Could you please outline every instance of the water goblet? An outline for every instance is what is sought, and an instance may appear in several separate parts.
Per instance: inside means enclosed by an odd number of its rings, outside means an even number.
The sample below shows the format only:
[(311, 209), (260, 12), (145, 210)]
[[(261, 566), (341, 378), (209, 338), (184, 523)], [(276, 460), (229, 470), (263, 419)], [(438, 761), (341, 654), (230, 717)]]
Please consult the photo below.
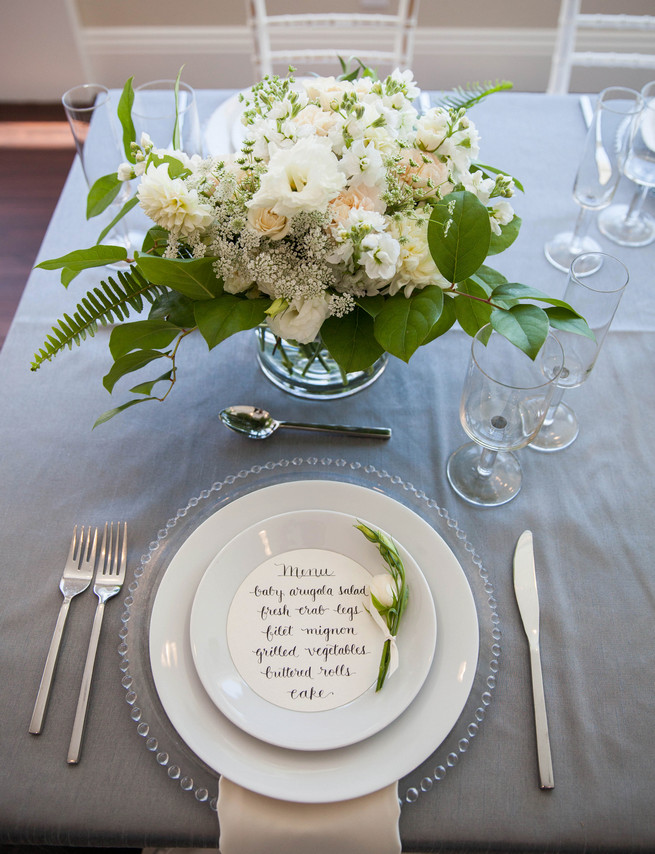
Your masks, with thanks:
[(627, 178), (638, 186), (629, 205), (622, 204), (611, 205), (600, 214), (598, 220), (598, 227), (602, 234), (617, 244), (632, 247), (644, 246), (655, 240), (655, 220), (643, 211), (643, 206), (650, 189), (655, 187), (655, 80), (642, 87), (643, 108), (633, 124), (632, 133), (622, 171)]
[(460, 420), (465, 431), (474, 441), (462, 446), (451, 455), (447, 464), (448, 479), (455, 492), (470, 503), (483, 507), (499, 506), (513, 499), (519, 492), (522, 482), (521, 466), (513, 451), (526, 446), (538, 433), (554, 390), (554, 384), (563, 366), (563, 350), (556, 337), (550, 332), (534, 360), (488, 325), (479, 330), (473, 340), (468, 369), (460, 403)]
[[(99, 178), (116, 172), (121, 155), (121, 149), (108, 88), (98, 84), (82, 84), (69, 89), (62, 97), (62, 102), (72, 133), (83, 174), (89, 190)], [(111, 223), (128, 197), (127, 190), (118, 192), (116, 198), (98, 218), (101, 226)], [(126, 226), (120, 221), (105, 238), (105, 242), (130, 248)], [(122, 269), (125, 265), (120, 264), (112, 266)]]
[[(593, 253), (597, 256), (592, 262), (596, 269), (592, 275), (587, 274), (589, 259), (582, 255), (575, 259), (572, 263), (563, 299), (584, 317), (594, 334), (594, 339), (581, 335), (559, 330), (558, 337), (564, 349), (564, 366), (557, 381), (557, 388), (540, 431), (528, 446), (535, 450), (549, 452), (561, 450), (572, 444), (579, 432), (578, 420), (572, 409), (561, 401), (565, 390), (580, 386), (588, 377), (594, 366), (629, 279), (627, 268), (617, 259), (605, 253)], [(579, 274), (580, 269), (584, 270), (584, 281)]]
[[(195, 93), (191, 86), (179, 81), (177, 95), (177, 110), (176, 106), (176, 80), (158, 80), (143, 84), (135, 89), (132, 116), (138, 142), (143, 132), (148, 134), (156, 148), (170, 151), (175, 147), (190, 156), (203, 153)], [(176, 131), (176, 118), (179, 137), (179, 145), (173, 144)]]
[[(544, 246), (546, 258), (558, 269), (567, 273), (574, 258), (583, 253), (587, 253), (586, 264), (594, 263), (593, 253), (602, 251), (600, 245), (587, 234), (592, 212), (602, 210), (610, 205), (621, 176), (621, 169), (631, 134), (625, 132), (626, 121), (629, 126), (641, 110), (642, 96), (634, 90), (622, 87), (610, 87), (600, 93), (586, 139), (574, 183), (573, 191), (574, 199), (581, 208), (573, 231), (559, 233)], [(586, 271), (580, 268), (577, 275), (584, 275)], [(587, 273), (593, 272), (593, 267), (588, 267)]]

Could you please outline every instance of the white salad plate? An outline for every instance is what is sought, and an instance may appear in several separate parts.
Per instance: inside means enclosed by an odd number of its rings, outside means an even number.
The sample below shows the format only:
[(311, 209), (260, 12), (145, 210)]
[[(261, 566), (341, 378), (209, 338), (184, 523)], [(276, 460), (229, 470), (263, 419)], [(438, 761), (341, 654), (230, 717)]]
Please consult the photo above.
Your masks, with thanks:
[[(279, 799), (310, 803), (339, 801), (361, 796), (393, 783), (414, 769), (444, 741), (464, 709), (476, 672), (479, 646), (479, 627), (473, 596), (464, 571), (446, 543), (427, 522), (408, 508), (378, 490), (345, 482), (320, 479), (289, 481), (265, 487), (242, 496), (222, 507), (194, 530), (171, 559), (155, 594), (149, 628), (149, 650), (153, 679), (162, 707), (183, 741), (208, 767), (250, 790)], [(309, 509), (341, 512), (374, 521), (375, 525), (397, 537), (419, 565), (431, 591), (435, 607), (439, 638), (428, 676), (414, 700), (403, 713), (376, 734), (346, 747), (320, 751), (288, 750), (249, 735), (220, 712), (204, 688), (194, 665), (190, 636), (190, 617), (196, 590), (212, 560), (231, 539), (246, 528), (270, 517), (272, 508), (279, 514)]]
[[(258, 618), (257, 611), (267, 587), (262, 585), (254, 599), (252, 572), (261, 566), (267, 580), (281, 574), (275, 558), (319, 549), (334, 573), (342, 556), (354, 562), (359, 573), (368, 579), (387, 570), (378, 550), (355, 526), (358, 520), (375, 529), (375, 523), (338, 512), (319, 510), (301, 510), (269, 517), (237, 534), (215, 557), (198, 586), (191, 611), (190, 636), (195, 667), (207, 692), (219, 709), (241, 729), (262, 740), (288, 749), (323, 750), (338, 748), (360, 741), (383, 729), (409, 706), (420, 690), (430, 670), (438, 633), (432, 594), (422, 572), (403, 544), (394, 539), (404, 565), (409, 595), (398, 633), (399, 666), (377, 693), (376, 680), (385, 636), (364, 608), (371, 603), (360, 595), (341, 597), (325, 578), (280, 578), (274, 590), (289, 604), (277, 624), (291, 636), (274, 637), (267, 647), (261, 636), (263, 627), (275, 617)], [(313, 631), (342, 624), (334, 638), (342, 644), (353, 639), (366, 651), (364, 655), (343, 658), (346, 675), (321, 678), (318, 672), (322, 660), (302, 652), (313, 638), (322, 651), (330, 645), (318, 635), (303, 635), (303, 625), (313, 622)], [(314, 668), (310, 678), (262, 677), (262, 666), (253, 651), (262, 647), (297, 650), (294, 658), (280, 658), (278, 664)], [(319, 616), (300, 616), (292, 612), (297, 590), (321, 591), (321, 586), (335, 592), (329, 597), (319, 594), (315, 602), (341, 603), (346, 608), (358, 608), (357, 615), (331, 616), (319, 606)], [(282, 706), (292, 686), (297, 685), (328, 693), (327, 699), (292, 700)], [(314, 704), (336, 705), (332, 698), (341, 693), (347, 700), (333, 708), (313, 709)], [(285, 707), (296, 702), (303, 710)], [(280, 672), (280, 667), (267, 668), (269, 673)]]
[[(208, 154), (212, 156), (224, 156), (239, 150), (245, 137), (245, 129), (240, 120), (243, 109), (243, 103), (239, 99), (239, 93), (229, 97), (215, 109), (208, 121), (205, 133), (205, 147)], [(248, 94), (250, 90), (244, 90), (243, 94)]]

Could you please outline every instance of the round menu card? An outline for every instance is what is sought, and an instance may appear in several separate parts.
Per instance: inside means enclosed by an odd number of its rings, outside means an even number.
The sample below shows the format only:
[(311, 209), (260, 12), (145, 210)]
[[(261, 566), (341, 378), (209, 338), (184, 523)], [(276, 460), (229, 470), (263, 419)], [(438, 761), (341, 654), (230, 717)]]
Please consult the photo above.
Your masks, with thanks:
[(206, 571), (198, 587), (191, 612), (190, 635), (194, 663), (203, 686), (219, 710), (244, 731), (272, 744), (298, 750), (324, 750), (358, 742), (385, 727), (406, 709), (418, 693), (430, 669), (436, 642), (436, 616), (430, 589), (411, 555), (398, 543), (410, 592), (397, 639), (400, 665), (377, 693), (375, 689), (385, 635), (370, 614), (369, 586), (371, 577), (387, 569), (377, 549), (355, 527), (357, 520), (348, 515), (329, 511), (300, 511), (271, 517), (242, 531), (223, 547)]

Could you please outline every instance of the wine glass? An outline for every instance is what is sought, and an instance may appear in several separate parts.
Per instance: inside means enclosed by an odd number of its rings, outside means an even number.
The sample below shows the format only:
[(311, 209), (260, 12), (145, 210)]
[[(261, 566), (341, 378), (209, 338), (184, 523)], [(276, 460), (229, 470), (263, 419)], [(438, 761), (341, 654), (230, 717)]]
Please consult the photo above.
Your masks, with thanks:
[[(189, 85), (180, 81), (178, 85), (176, 112), (175, 80), (158, 80), (143, 84), (135, 89), (132, 115), (138, 143), (144, 131), (148, 134), (156, 148), (170, 151), (176, 147), (190, 156), (203, 153), (195, 93)], [(177, 115), (180, 145), (175, 146), (173, 142)]]
[[(587, 253), (586, 264), (594, 263), (593, 253), (602, 251), (600, 245), (587, 235), (591, 213), (605, 208), (610, 205), (621, 176), (621, 168), (630, 134), (625, 132), (625, 123), (631, 124), (634, 117), (639, 114), (642, 103), (641, 95), (634, 90), (622, 87), (610, 87), (600, 93), (586, 138), (573, 189), (574, 198), (581, 208), (573, 231), (559, 233), (544, 246), (545, 254), (550, 263), (567, 273), (574, 258), (583, 253)], [(580, 268), (578, 274), (583, 276), (586, 272)], [(587, 273), (593, 272), (593, 268), (588, 268)]]
[[(627, 268), (617, 259), (605, 253), (594, 253), (595, 257), (592, 262), (596, 269), (592, 275), (586, 272), (590, 263), (584, 254), (573, 260), (563, 299), (584, 317), (594, 334), (594, 339), (581, 335), (560, 330), (558, 337), (564, 349), (564, 366), (557, 381), (557, 389), (538, 435), (531, 442), (529, 447), (541, 451), (556, 451), (568, 447), (577, 437), (579, 430), (578, 422), (573, 409), (561, 402), (565, 389), (578, 387), (587, 379), (593, 368), (629, 279)], [(579, 269), (584, 270), (584, 280), (580, 277)]]
[(526, 446), (537, 434), (547, 410), (564, 358), (563, 350), (557, 338), (550, 332), (534, 360), (488, 325), (479, 330), (473, 340), (468, 370), (460, 403), (460, 420), (465, 431), (474, 441), (462, 446), (450, 456), (447, 465), (447, 476), (452, 487), (461, 497), (473, 504), (485, 507), (499, 506), (513, 499), (521, 489), (522, 473), (518, 459), (512, 451)]
[[(89, 190), (99, 178), (116, 172), (121, 153), (118, 134), (110, 99), (110, 94), (107, 88), (98, 84), (82, 84), (69, 89), (62, 97), (62, 102), (72, 133), (84, 176)], [(127, 190), (119, 191), (116, 198), (97, 219), (101, 226), (111, 223), (128, 197)], [(105, 242), (130, 248), (127, 230), (123, 222), (119, 222), (105, 238)], [(126, 265), (120, 263), (116, 265), (109, 265), (114, 269), (124, 269)]]
[(598, 219), (598, 227), (602, 234), (619, 245), (634, 247), (644, 246), (655, 240), (655, 220), (643, 211), (643, 206), (650, 188), (655, 187), (655, 80), (642, 87), (643, 108), (634, 123), (626, 157), (622, 168), (623, 174), (638, 186), (629, 205), (612, 205), (604, 210)]

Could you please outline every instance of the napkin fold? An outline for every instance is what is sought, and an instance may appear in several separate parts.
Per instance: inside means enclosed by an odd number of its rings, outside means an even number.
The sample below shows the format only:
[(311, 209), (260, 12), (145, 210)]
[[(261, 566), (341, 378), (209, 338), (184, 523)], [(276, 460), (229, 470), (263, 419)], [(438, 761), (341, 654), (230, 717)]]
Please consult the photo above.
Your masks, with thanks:
[(218, 812), (220, 834), (219, 845), (220, 854), (310, 854), (401, 854), (401, 844), (398, 824), (400, 813), (397, 783), (361, 797), (339, 802), (312, 804), (284, 801), (257, 794), (234, 783), (223, 776), (219, 783)]

